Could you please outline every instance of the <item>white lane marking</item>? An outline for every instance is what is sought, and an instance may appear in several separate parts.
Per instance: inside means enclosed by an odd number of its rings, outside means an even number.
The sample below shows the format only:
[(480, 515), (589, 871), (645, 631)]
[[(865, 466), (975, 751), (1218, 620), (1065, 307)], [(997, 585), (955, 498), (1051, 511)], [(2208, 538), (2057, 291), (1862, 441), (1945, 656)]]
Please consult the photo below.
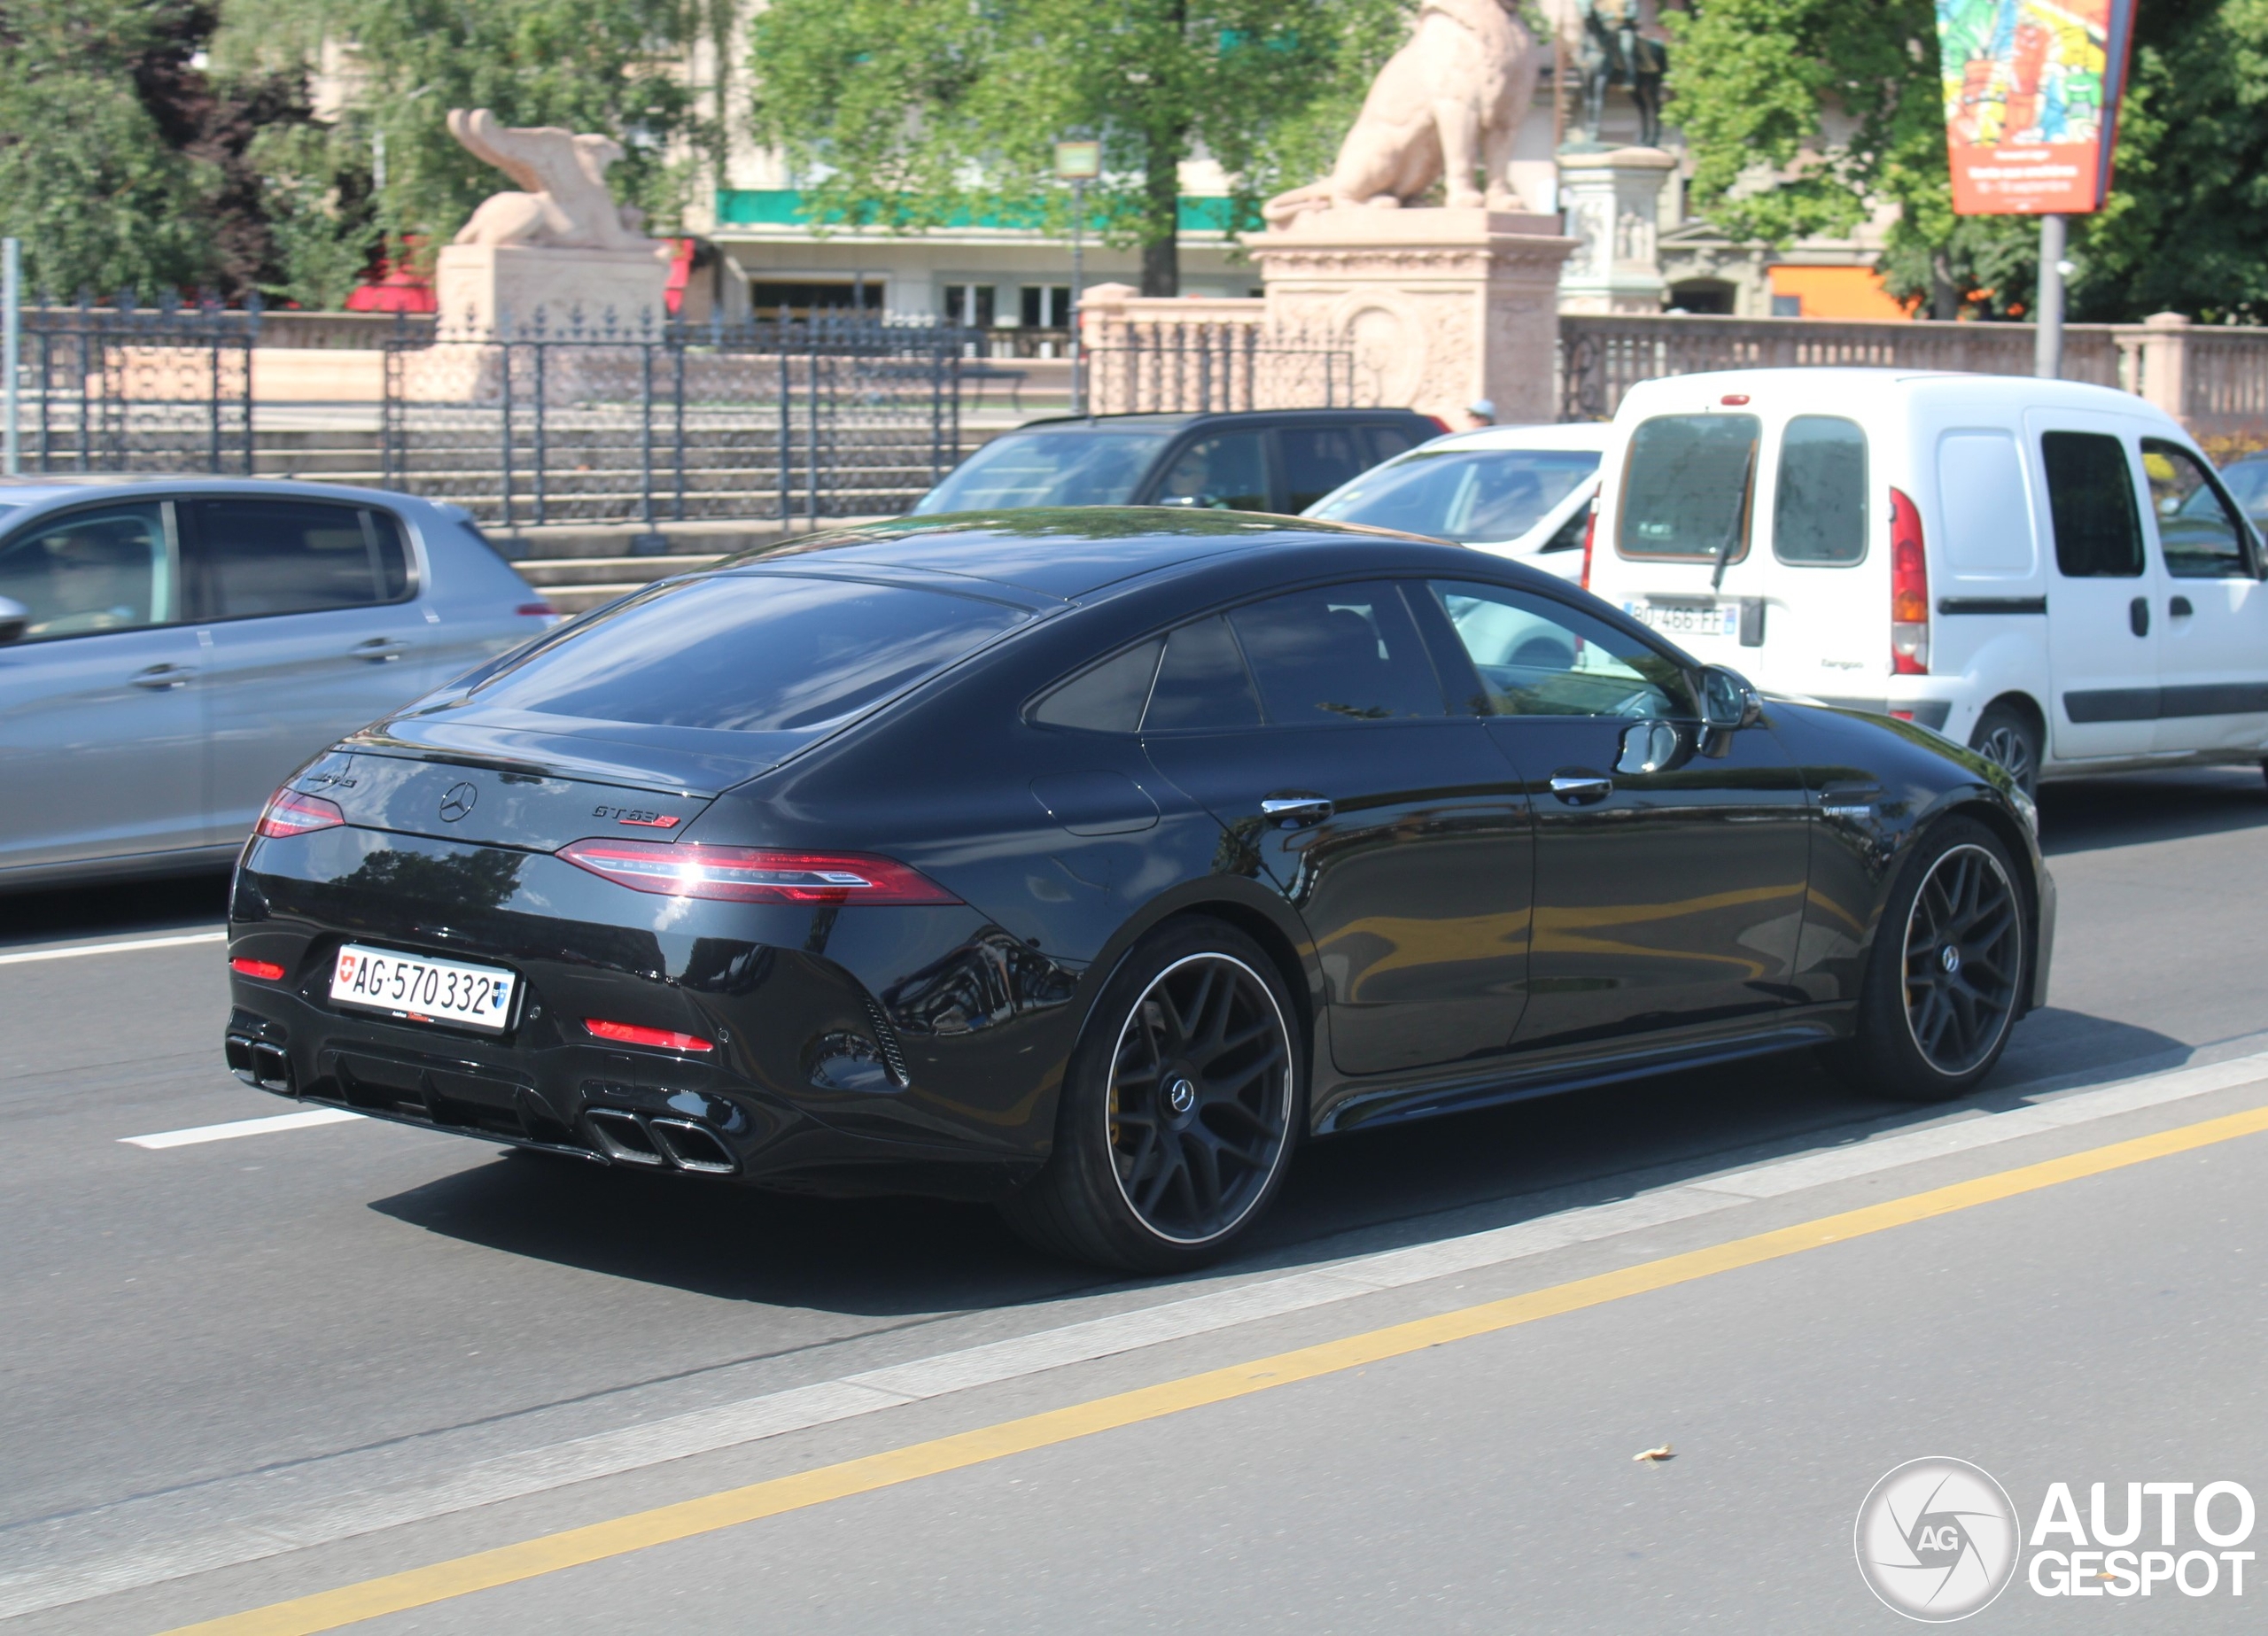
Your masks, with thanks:
[[(2268, 1077), (2268, 1051), (2221, 1063), (2149, 1075), (2015, 1110), (1860, 1144), (1442, 1241), (1352, 1258), (1347, 1261), (758, 1396), (586, 1437), (473, 1462), (429, 1477), (319, 1495), (314, 1462), (284, 1477), (233, 1479), (244, 1502), (228, 1523), (165, 1540), (131, 1517), (131, 1500), (73, 1518), (74, 1533), (139, 1539), (134, 1547), (58, 1563), (54, 1541), (27, 1570), (0, 1572), (0, 1619), (73, 1603), (846, 1420), (916, 1401), (1534, 1256), (1546, 1252), (1730, 1209), (1762, 1198), (2155, 1106)], [(221, 1493), (208, 1492), (198, 1514), (208, 1518), (222, 1508)]]
[(346, 1109), (322, 1108), (122, 1138), (120, 1143), (150, 1150), (162, 1150), (362, 1119), (362, 1114)]
[(73, 945), (0, 953), (0, 965), (32, 963), (151, 949), (167, 948), (225, 942), (225, 930), (133, 940)]

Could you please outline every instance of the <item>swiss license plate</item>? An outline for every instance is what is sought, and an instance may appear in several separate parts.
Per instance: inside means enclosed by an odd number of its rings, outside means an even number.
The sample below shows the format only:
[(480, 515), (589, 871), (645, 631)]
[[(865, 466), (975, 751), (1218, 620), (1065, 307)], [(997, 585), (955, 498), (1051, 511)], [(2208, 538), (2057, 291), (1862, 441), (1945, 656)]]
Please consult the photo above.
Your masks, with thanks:
[(1701, 602), (1696, 603), (1658, 603), (1626, 601), (1625, 612), (1637, 621), (1668, 635), (1708, 635), (1731, 639), (1738, 635), (1739, 608), (1737, 603)]
[(509, 1024), (517, 977), (510, 970), (410, 955), (392, 950), (348, 944), (338, 950), (330, 994), (335, 1005), (377, 1012), (415, 1022), (451, 1024), (500, 1034)]

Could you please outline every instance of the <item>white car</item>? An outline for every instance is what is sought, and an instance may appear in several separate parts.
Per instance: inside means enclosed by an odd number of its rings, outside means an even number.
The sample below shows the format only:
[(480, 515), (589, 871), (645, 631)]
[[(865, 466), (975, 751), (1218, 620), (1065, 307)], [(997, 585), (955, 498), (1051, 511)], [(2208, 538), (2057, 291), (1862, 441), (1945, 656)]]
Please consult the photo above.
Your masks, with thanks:
[(1612, 433), (1609, 423), (1498, 426), (1440, 437), (1365, 472), (1307, 508), (1308, 516), (1395, 529), (1475, 547), (1572, 579), (1579, 575), (1583, 536), (1597, 484), (1597, 469)]
[(2027, 789), (2039, 779), (2162, 765), (2259, 763), (2268, 744), (2268, 589), (2263, 541), (2180, 424), (2137, 397), (2107, 388), (2021, 377), (1833, 368), (1778, 368), (1701, 374), (1640, 383), (1626, 397), (1613, 426), (1584, 584), (1707, 663), (1735, 668), (1764, 688), (1886, 714), (1936, 730), (2000, 763)]

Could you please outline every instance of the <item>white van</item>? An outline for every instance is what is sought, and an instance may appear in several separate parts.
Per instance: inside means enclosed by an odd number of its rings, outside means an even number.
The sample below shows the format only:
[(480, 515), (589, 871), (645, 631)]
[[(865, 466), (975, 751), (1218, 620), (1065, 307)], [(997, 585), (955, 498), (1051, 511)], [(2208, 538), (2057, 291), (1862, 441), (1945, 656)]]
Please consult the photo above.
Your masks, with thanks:
[(1364, 472), (1307, 508), (1307, 516), (1395, 529), (1465, 544), (1573, 579), (1580, 574), (1581, 542), (1597, 485), (1597, 468), (1614, 430), (1604, 423), (1491, 426), (1437, 438)]
[(1588, 587), (1703, 658), (1740, 671), (1762, 688), (1883, 713), (1932, 728), (2000, 762), (2027, 788), (2039, 779), (2144, 766), (2260, 763), (2268, 742), (2268, 587), (2262, 541), (2181, 426), (2138, 398), (2106, 388), (2019, 377), (1800, 367), (1700, 374), (1641, 383), (1617, 415), (1586, 565)]

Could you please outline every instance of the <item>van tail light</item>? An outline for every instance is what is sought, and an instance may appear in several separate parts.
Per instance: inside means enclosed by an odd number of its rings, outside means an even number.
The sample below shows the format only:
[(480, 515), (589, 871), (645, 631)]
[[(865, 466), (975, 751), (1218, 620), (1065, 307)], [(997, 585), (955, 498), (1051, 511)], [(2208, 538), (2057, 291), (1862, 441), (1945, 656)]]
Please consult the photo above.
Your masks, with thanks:
[(583, 869), (634, 890), (660, 895), (733, 902), (796, 904), (944, 905), (961, 901), (910, 867), (877, 856), (852, 853), (822, 853), (609, 839), (581, 840), (560, 849), (558, 856)]
[(281, 839), (345, 825), (343, 810), (330, 800), (300, 794), (286, 788), (277, 792), (265, 809), (255, 829), (261, 838)]
[(1598, 512), (1598, 500), (1595, 498), (1591, 503), (1583, 537), (1581, 562), (1579, 584), (1581, 588), (1587, 591), (1591, 587), (1593, 557)]
[(1929, 674), (1930, 647), (1929, 589), (1923, 533), (1918, 510), (1910, 498), (1894, 488), (1891, 492), (1891, 653), (1894, 673), (1914, 675)]

